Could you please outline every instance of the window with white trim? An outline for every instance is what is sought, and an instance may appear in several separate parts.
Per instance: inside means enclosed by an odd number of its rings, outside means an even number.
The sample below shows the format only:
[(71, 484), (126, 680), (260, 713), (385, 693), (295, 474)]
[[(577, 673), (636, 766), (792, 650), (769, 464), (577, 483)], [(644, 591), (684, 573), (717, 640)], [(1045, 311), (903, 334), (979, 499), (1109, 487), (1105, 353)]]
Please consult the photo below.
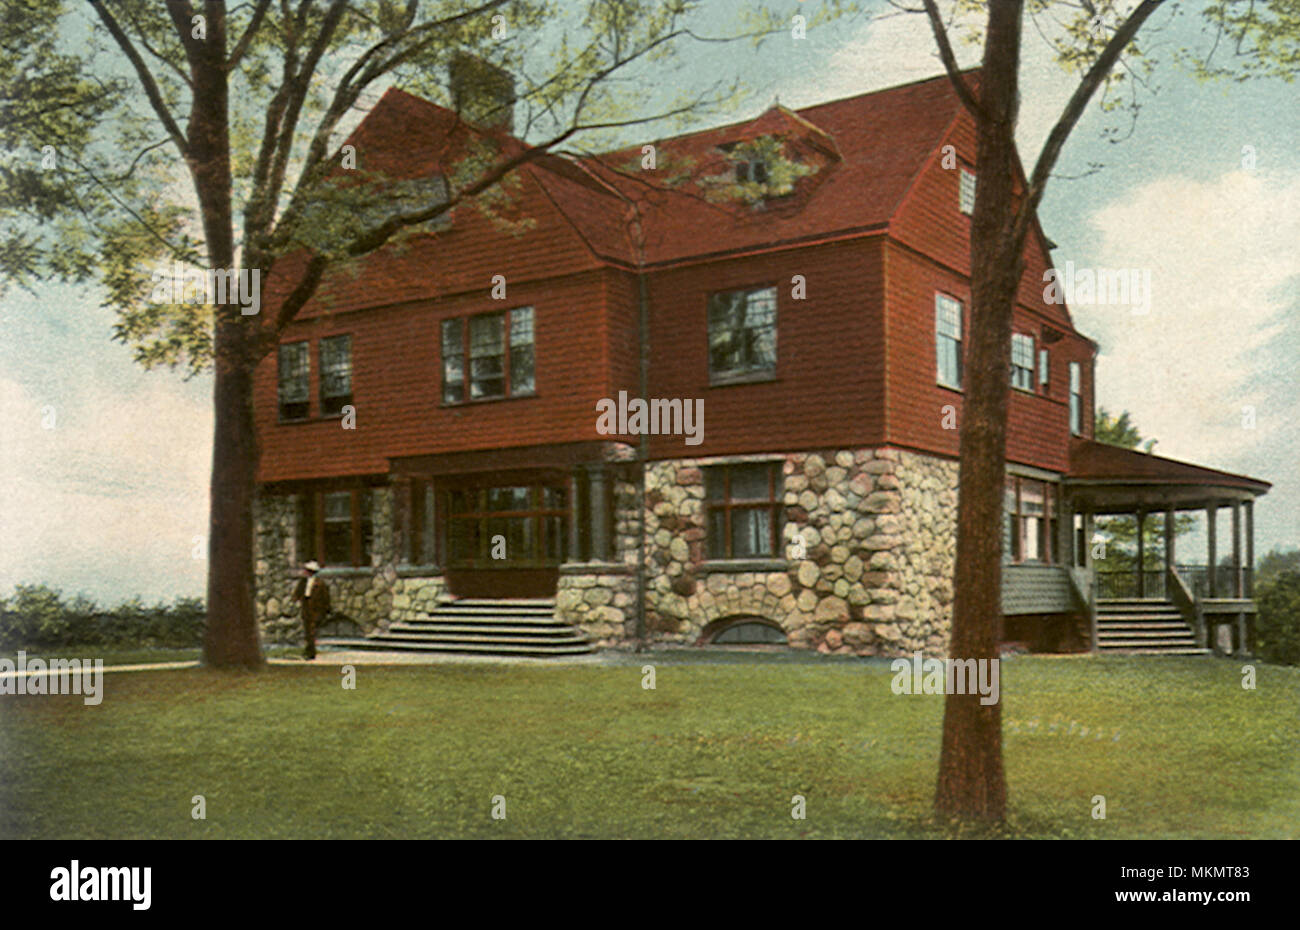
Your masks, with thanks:
[(937, 294), (935, 308), (935, 326), (937, 377), (937, 384), (954, 389), (961, 389), (962, 335), (962, 303), (944, 294)]
[(319, 344), (320, 362), (320, 399), (322, 416), (339, 415), (344, 407), (352, 402), (352, 367), (351, 336), (344, 334), (321, 339)]
[(463, 403), (466, 399), (466, 375), (468, 370), (468, 400), (484, 400), (508, 397), (531, 396), (535, 391), (534, 316), (532, 307), (521, 307), (506, 311), (496, 311), (468, 317), (448, 319), (443, 321), (441, 335), (443, 371), (442, 399), (444, 404)]
[(1032, 392), (1034, 388), (1035, 363), (1034, 340), (1032, 335), (1016, 333), (1012, 335), (1011, 356), (1011, 386), (1021, 390)]
[(1040, 348), (1038, 358), (1038, 382), (1044, 389), (1043, 393), (1047, 393), (1046, 389), (1049, 383), (1050, 365), (1049, 350), (1046, 348)]
[(279, 417), (282, 421), (305, 419), (309, 413), (309, 386), (310, 372), (309, 343), (304, 341), (279, 345), (278, 358), (278, 395)]
[(1070, 430), (1073, 435), (1082, 435), (1083, 401), (1081, 382), (1081, 365), (1077, 362), (1069, 362), (1069, 383), (1070, 397), (1069, 404)]
[(961, 167), (959, 183), (959, 208), (962, 213), (970, 216), (973, 212), (975, 202), (976, 180), (976, 174)]
[(708, 314), (709, 369), (711, 381), (716, 382), (737, 378), (761, 377), (775, 374), (777, 345), (776, 315), (777, 311), (777, 290), (774, 286), (761, 288), (715, 293), (708, 298)]

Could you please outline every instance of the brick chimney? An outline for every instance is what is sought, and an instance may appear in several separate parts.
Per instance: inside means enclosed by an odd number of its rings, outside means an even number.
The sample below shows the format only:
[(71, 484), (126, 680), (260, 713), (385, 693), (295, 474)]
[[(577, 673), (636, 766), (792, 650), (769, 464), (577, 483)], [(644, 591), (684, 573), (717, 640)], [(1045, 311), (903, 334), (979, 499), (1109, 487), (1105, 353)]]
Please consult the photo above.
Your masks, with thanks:
[(516, 99), (514, 79), (509, 72), (476, 56), (458, 50), (452, 58), (448, 69), (452, 108), (466, 121), (483, 127), (513, 132), (514, 106)]

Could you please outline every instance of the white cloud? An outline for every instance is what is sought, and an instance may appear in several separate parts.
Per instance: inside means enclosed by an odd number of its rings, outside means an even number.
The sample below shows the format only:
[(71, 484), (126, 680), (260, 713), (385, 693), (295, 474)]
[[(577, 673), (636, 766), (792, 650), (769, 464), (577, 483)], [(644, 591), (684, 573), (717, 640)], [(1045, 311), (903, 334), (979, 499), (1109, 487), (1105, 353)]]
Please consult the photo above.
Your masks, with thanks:
[[(775, 87), (783, 104), (797, 108), (933, 77), (944, 72), (928, 22), (923, 15), (891, 12), (869, 21), (833, 52), (811, 80), (807, 73), (791, 73)], [(1017, 139), (1028, 172), (1042, 144), (1077, 83), (1078, 77), (1065, 72), (1056, 62), (1052, 51), (1033, 26), (1027, 26), (1022, 44), (1020, 76), (1022, 97)], [(949, 33), (960, 68), (978, 67), (982, 57), (982, 47), (961, 41), (968, 26), (982, 27), (984, 16), (980, 14), (963, 18)]]
[[(1126, 307), (1072, 307), (1077, 325), (1102, 343), (1097, 376), (1100, 402), (1113, 410), (1128, 409), (1144, 434), (1160, 437), (1159, 453), (1225, 467), (1245, 460), (1256, 446), (1294, 436), (1295, 409), (1278, 409), (1274, 393), (1279, 377), (1294, 384), (1294, 359), (1288, 371), (1273, 371), (1265, 354), (1294, 304), (1294, 285), (1300, 269), (1300, 174), (1278, 175), (1238, 171), (1204, 182), (1177, 175), (1155, 178), (1094, 212), (1090, 220), (1100, 244), (1091, 257), (1104, 267), (1150, 269), (1153, 293), (1149, 315), (1135, 315)], [(1242, 429), (1242, 407), (1255, 405), (1259, 422), (1255, 430)]]

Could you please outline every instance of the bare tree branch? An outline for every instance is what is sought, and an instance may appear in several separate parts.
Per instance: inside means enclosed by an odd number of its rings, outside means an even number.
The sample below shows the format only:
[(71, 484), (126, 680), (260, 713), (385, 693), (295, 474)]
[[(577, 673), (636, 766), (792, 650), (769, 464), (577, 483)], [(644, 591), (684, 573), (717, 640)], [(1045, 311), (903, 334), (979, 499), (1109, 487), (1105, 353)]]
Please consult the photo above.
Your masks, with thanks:
[(243, 34), (237, 41), (225, 64), (227, 71), (233, 71), (243, 57), (260, 27), (263, 19), (270, 5), (271, 0), (259, 0), (251, 19)]
[(1134, 38), (1142, 25), (1165, 0), (1143, 0), (1112, 37), (1082, 79), (1050, 133), (1037, 160), (1027, 191), (1015, 218), (1013, 232), (1018, 249), (1037, 210), (1053, 168), (1069, 136), (1097, 89), (1103, 82), (1124, 50)]
[(942, 62), (955, 91), (963, 105), (976, 119), (982, 119), (984, 114), (959, 67), (935, 0), (923, 0), (924, 5)]
[(91, 4), (115, 41), (131, 63), (135, 70), (150, 103), (181, 155), (185, 158), (189, 157), (189, 143), (172, 116), (149, 69), (127, 35), (107, 8), (105, 0), (96, 0)]

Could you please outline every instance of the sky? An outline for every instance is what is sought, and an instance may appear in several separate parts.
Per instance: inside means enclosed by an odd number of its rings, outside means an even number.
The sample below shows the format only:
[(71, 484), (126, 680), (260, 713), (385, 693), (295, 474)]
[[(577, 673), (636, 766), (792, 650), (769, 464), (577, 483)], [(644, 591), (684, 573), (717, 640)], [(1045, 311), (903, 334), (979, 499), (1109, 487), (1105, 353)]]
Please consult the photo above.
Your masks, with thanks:
[[(1266, 479), (1275, 486), (1256, 506), (1257, 553), (1300, 546), (1300, 412), (1296, 401), (1300, 334), (1300, 102), (1296, 87), (1277, 80), (1205, 85), (1163, 62), (1130, 135), (1115, 144), (1102, 135), (1115, 120), (1092, 107), (1072, 135), (1039, 212), (1058, 266), (1149, 270), (1153, 287), (1148, 313), (1106, 305), (1071, 306), (1075, 327), (1098, 342), (1098, 406), (1128, 411), (1144, 436), (1158, 439), (1155, 453)], [(34, 295), (11, 289), (0, 304), (0, 595), (19, 583), (43, 582), (110, 603), (138, 594), (148, 601), (203, 594), (212, 423), (210, 378), (141, 369), (125, 346), (110, 340), (114, 317), (96, 287), (41, 286)], [(734, 74), (743, 77), (749, 96), (725, 122), (755, 115), (774, 102), (800, 107), (929, 77), (942, 71), (928, 28), (921, 17), (901, 14), (813, 27), (802, 40), (786, 37), (696, 50), (671, 77), (674, 92)], [(1018, 140), (1023, 161), (1030, 166), (1076, 79), (1058, 66), (1041, 38), (1029, 32), (1024, 39)], [(730, 3), (708, 7), (705, 26), (722, 30), (731, 20)], [(1195, 23), (1168, 24), (1159, 41), (1193, 40)], [(978, 64), (978, 48), (959, 47), (962, 66)], [(1194, 537), (1179, 554), (1203, 551), (1203, 540)]]

